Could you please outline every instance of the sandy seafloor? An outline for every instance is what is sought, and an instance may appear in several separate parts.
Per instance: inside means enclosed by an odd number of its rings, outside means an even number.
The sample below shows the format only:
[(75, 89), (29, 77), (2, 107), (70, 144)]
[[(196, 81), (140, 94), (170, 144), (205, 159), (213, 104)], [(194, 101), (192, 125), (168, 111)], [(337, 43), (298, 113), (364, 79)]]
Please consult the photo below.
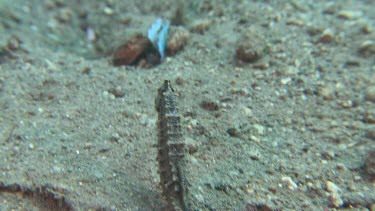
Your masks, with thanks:
[[(375, 210), (374, 164), (365, 157), (374, 159), (375, 139), (375, 1), (369, 0), (318, 1), (308, 0), (280, 1), (229, 1), (225, 0), (183, 1), (167, 0), (163, 1), (113, 0), (99, 1), (77, 0), (0, 0), (0, 210), (163, 210), (165, 205), (159, 184), (157, 153), (157, 114), (153, 105), (157, 90), (167, 78), (178, 94), (183, 138), (190, 150), (187, 160), (188, 200), (192, 210)], [(162, 64), (152, 68), (128, 66), (113, 67), (112, 56), (115, 49), (138, 33), (146, 35), (148, 27), (159, 17), (174, 19), (177, 10), (181, 26), (189, 32), (189, 39), (183, 50), (172, 56), (168, 56)], [(264, 39), (267, 50), (258, 61), (250, 63), (238, 63), (235, 52), (239, 40), (250, 28)], [(96, 37), (89, 37), (85, 30), (90, 26)]]

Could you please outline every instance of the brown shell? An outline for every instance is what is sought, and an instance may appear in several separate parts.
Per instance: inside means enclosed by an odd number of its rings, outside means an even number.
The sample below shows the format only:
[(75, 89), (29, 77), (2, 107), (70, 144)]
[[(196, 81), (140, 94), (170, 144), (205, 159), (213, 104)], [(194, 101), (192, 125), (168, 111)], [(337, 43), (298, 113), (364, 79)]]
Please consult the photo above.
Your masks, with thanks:
[(115, 52), (113, 60), (113, 64), (116, 66), (126, 65), (130, 65), (134, 64), (137, 60), (146, 50), (151, 43), (150, 42), (146, 37), (139, 35), (133, 38), (125, 44), (122, 46)]

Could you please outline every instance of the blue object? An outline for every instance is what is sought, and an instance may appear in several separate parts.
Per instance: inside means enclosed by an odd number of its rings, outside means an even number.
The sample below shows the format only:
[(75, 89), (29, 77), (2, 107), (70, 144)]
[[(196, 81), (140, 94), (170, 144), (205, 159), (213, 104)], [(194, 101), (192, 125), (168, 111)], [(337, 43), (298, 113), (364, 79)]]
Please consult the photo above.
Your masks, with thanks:
[(163, 23), (163, 20), (160, 18), (158, 18), (151, 26), (148, 30), (148, 37), (150, 41), (151, 41), (155, 48), (157, 48), (161, 57), (162, 60), (164, 60), (165, 54), (165, 48), (167, 43), (168, 35), (169, 24), (170, 24), (169, 20), (165, 20)]

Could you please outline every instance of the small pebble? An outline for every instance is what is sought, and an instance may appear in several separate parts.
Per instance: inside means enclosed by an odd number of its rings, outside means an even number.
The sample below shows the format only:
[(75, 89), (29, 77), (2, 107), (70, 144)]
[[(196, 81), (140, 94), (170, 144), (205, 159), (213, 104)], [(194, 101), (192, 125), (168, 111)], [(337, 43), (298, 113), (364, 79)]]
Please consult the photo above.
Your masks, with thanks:
[(253, 134), (260, 135), (264, 135), (265, 133), (265, 127), (259, 124), (253, 124), (251, 127), (251, 131), (249, 131)]
[(113, 15), (114, 12), (112, 8), (108, 7), (105, 7), (103, 11), (104, 13), (105, 14), (111, 16), (109, 15)]
[(339, 170), (343, 171), (347, 170), (346, 166), (344, 164), (340, 163), (338, 164), (337, 164), (336, 168)]
[(371, 126), (367, 129), (366, 130), (366, 137), (374, 141), (375, 141), (375, 126)]
[(287, 183), (288, 184), (288, 188), (291, 190), (293, 190), (293, 191), (298, 189), (298, 185), (289, 177), (282, 177), (282, 181)]
[(250, 151), (249, 156), (252, 160), (260, 160), (261, 159), (261, 155), (259, 151), (257, 150), (252, 150), (254, 151)]
[(326, 184), (326, 188), (328, 192), (330, 192), (329, 200), (334, 207), (341, 207), (343, 205), (343, 201), (338, 193), (342, 191), (341, 190), (337, 185), (330, 181), (327, 181)]
[(341, 207), (344, 203), (340, 196), (336, 193), (331, 193), (329, 197), (329, 200), (334, 207)]
[(365, 92), (365, 100), (367, 101), (374, 102), (375, 104), (375, 86), (371, 86), (367, 88)]
[(326, 184), (326, 188), (328, 192), (332, 193), (336, 193), (341, 192), (341, 190), (337, 185), (330, 181), (327, 181)]
[(342, 19), (348, 19), (346, 20), (356, 19), (361, 18), (359, 17), (363, 16), (363, 12), (362, 11), (346, 10), (342, 10), (338, 12), (338, 17)]
[(200, 105), (200, 107), (208, 111), (215, 111), (219, 110), (219, 104), (216, 102), (208, 100), (203, 100)]
[(258, 60), (264, 56), (264, 53), (267, 46), (264, 38), (256, 29), (250, 28), (247, 31), (237, 42), (236, 57), (238, 61), (247, 62), (254, 62)]
[(208, 30), (209, 30), (210, 27), (212, 23), (210, 22), (212, 21), (206, 20), (198, 20), (196, 21), (192, 24), (191, 31), (197, 33), (202, 34)]
[(328, 28), (324, 30), (318, 41), (319, 42), (323, 43), (327, 43), (331, 42), (334, 35), (333, 31), (330, 29)]
[(28, 145), (29, 149), (34, 149), (34, 145), (35, 144), (31, 143)]
[(15, 146), (12, 148), (13, 152), (18, 153), (19, 151), (19, 147), (17, 146)]
[(364, 56), (366, 57), (372, 55), (374, 55), (375, 53), (375, 42), (371, 40), (367, 40), (365, 41), (360, 45), (359, 49), (359, 53)]
[(333, 159), (335, 157), (335, 153), (332, 151), (325, 151), (321, 154), (325, 157), (323, 158), (329, 159)]
[(354, 177), (354, 181), (356, 181), (357, 182), (362, 180), (362, 177), (357, 175), (355, 176)]
[(375, 108), (373, 109), (369, 109), (364, 112), (363, 117), (363, 121), (366, 123), (374, 124), (375, 122)]
[(240, 135), (240, 131), (236, 128), (228, 128), (227, 131), (228, 134), (233, 137), (239, 137)]
[(19, 37), (14, 35), (12, 35), (10, 39), (7, 42), (7, 48), (12, 51), (15, 51), (19, 49), (22, 42), (21, 41)]
[(61, 9), (58, 13), (58, 14), (56, 18), (59, 22), (63, 23), (67, 23), (71, 22), (73, 15), (73, 11), (71, 9), (67, 8), (65, 8)]
[(370, 176), (375, 177), (375, 150), (373, 150), (369, 152), (365, 160), (365, 170)]
[(335, 94), (334, 89), (329, 86), (325, 86), (318, 90), (318, 95), (323, 97), (324, 100), (333, 100), (335, 96)]
[(52, 169), (55, 173), (60, 173), (61, 172), (61, 168), (57, 166), (53, 166)]
[(353, 107), (353, 102), (350, 100), (339, 100), (337, 101), (338, 105), (339, 105), (344, 108), (349, 108)]
[(247, 107), (244, 107), (241, 109), (243, 114), (247, 117), (252, 117), (253, 116), (252, 109), (251, 109)]
[(169, 54), (173, 55), (184, 48), (188, 42), (190, 35), (188, 31), (185, 28), (181, 27), (177, 27), (172, 31), (172, 35), (170, 36), (169, 37), (167, 46), (167, 50)]
[(286, 22), (287, 25), (302, 26), (304, 25), (304, 22), (300, 20), (295, 19), (291, 19)]
[(288, 78), (284, 78), (280, 80), (281, 84), (284, 85), (285, 85), (292, 81), (292, 80), (289, 76)]

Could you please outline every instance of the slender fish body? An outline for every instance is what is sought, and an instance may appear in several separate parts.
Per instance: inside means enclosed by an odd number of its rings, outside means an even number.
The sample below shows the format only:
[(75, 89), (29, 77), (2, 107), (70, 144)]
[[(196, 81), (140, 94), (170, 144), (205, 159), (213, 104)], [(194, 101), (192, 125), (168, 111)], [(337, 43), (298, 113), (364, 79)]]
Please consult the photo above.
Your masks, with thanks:
[(180, 116), (178, 112), (178, 107), (177, 96), (170, 84), (170, 81), (166, 80), (162, 86), (158, 90), (158, 94), (155, 100), (155, 107), (158, 113), (158, 151), (157, 160), (159, 164), (160, 184), (162, 188), (163, 194), (168, 204), (168, 210), (175, 211), (179, 210), (186, 211), (188, 210), (186, 203), (186, 197), (187, 191), (185, 175), (185, 163), (184, 159), (186, 152), (185, 144), (182, 139), (180, 120)]

